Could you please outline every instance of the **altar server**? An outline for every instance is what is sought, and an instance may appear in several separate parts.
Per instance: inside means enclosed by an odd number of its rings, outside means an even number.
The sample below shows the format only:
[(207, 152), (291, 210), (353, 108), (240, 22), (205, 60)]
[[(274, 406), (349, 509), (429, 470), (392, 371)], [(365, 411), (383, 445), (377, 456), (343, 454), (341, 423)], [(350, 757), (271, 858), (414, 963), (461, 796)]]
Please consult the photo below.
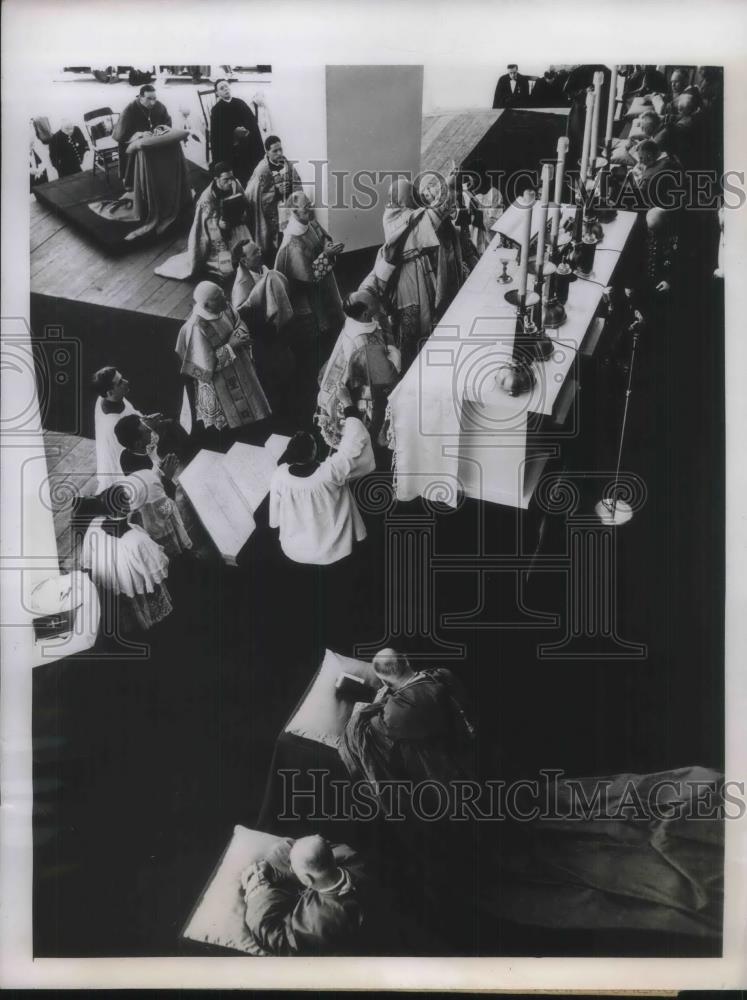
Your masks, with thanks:
[(280, 544), (287, 557), (298, 563), (324, 565), (334, 563), (351, 554), (355, 542), (366, 538), (366, 529), (348, 484), (350, 479), (375, 471), (375, 461), (369, 435), (354, 409), (346, 410), (346, 419), (338, 451), (322, 462), (318, 463), (316, 442), (310, 434), (301, 432), (294, 435), (281, 458), (271, 481), (269, 519), (270, 527), (279, 528)]

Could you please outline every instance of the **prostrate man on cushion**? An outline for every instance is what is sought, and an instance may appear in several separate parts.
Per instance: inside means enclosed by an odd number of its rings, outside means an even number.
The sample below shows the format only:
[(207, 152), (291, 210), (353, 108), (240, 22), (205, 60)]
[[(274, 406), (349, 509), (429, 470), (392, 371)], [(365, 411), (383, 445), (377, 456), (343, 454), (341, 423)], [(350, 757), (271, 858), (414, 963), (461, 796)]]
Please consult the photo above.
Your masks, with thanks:
[(314, 835), (295, 840), (286, 840), (276, 845), (264, 860), (250, 865), (241, 876), (246, 904), (245, 923), (259, 949), (268, 956), (353, 954), (360, 951), (359, 937), (365, 915), (365, 906), (362, 896), (366, 878), (362, 863), (353, 850), (345, 845), (331, 846), (322, 836)]
[(393, 649), (383, 649), (373, 659), (374, 671), (384, 685), (373, 704), (356, 706), (340, 743), (339, 754), (353, 779), (366, 779), (372, 783), (394, 780), (410, 780), (413, 784), (430, 779), (447, 785), (450, 781), (472, 779), (474, 729), (467, 716), (464, 697), (452, 672), (442, 669), (414, 670), (405, 655)]
[(160, 126), (172, 127), (172, 120), (167, 109), (156, 97), (155, 88), (149, 84), (141, 87), (138, 95), (123, 111), (113, 130), (113, 137), (119, 144), (119, 162), (120, 176), (125, 183), (128, 176), (129, 157), (126, 152), (128, 144), (134, 139), (138, 138)]
[(216, 103), (211, 110), (210, 119), (210, 136), (212, 160), (216, 162), (223, 161), (229, 165), (242, 185), (246, 185), (253, 171), (264, 155), (264, 146), (260, 129), (256, 117), (248, 105), (242, 100), (232, 96), (230, 84), (227, 79), (220, 79), (215, 82)]

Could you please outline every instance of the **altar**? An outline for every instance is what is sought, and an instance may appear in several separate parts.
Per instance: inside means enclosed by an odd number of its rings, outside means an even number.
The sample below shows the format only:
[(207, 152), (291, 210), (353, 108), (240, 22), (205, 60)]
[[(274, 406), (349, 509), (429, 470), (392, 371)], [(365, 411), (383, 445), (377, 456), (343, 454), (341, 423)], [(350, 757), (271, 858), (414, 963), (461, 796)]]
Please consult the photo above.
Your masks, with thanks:
[[(512, 358), (517, 310), (504, 299), (505, 291), (516, 287), (518, 265), (510, 262), (506, 268), (514, 283), (502, 284), (496, 280), (502, 269), (501, 259), (507, 252), (501, 236), (515, 237), (521, 210), (512, 205), (494, 225), (496, 235), (389, 400), (397, 498), (406, 501), (420, 496), (455, 506), (462, 495), (526, 510), (550, 452), (534, 446), (529, 432), (532, 415), (563, 425), (575, 395), (577, 362), (580, 353), (593, 350), (597, 331), (593, 322), (605, 287), (609, 284), (636, 221), (636, 213), (619, 211), (615, 219), (604, 226), (604, 236), (596, 248), (593, 272), (571, 284), (566, 305), (567, 320), (559, 329), (545, 331), (556, 347), (547, 360), (534, 362), (535, 384), (529, 392), (513, 397), (499, 388), (496, 378), (500, 367)], [(574, 206), (563, 206), (561, 224), (574, 215)]]

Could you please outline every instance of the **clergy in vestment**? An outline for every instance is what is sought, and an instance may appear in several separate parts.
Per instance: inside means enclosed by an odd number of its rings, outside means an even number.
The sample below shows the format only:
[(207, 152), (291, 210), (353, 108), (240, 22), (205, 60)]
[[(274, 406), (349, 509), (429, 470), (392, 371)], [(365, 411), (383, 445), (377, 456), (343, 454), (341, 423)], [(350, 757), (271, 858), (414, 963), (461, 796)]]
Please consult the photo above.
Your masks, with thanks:
[(429, 191), (427, 199), (416, 200), (412, 185), (406, 178), (400, 178), (392, 183), (389, 200), (383, 218), (385, 242), (379, 250), (374, 271), (377, 288), (381, 298), (388, 302), (393, 321), (393, 331), (402, 356), (403, 371), (407, 370), (456, 294), (464, 279), (459, 235), (451, 220), (454, 203), (454, 186), (457, 173), (451, 172), (446, 185), (436, 185), (438, 192)]
[(194, 308), (177, 337), (176, 352), (181, 361), (181, 373), (188, 379), (192, 391), (190, 399), (196, 420), (201, 421), (205, 429), (238, 428), (266, 418), (270, 413), (270, 407), (254, 368), (249, 332), (217, 284), (205, 281), (197, 285), (194, 294)]
[(338, 450), (321, 463), (316, 460), (316, 442), (311, 434), (300, 432), (292, 437), (271, 480), (269, 518), (270, 527), (279, 528), (280, 545), (286, 556), (295, 562), (316, 565), (330, 565), (351, 554), (355, 542), (367, 537), (364, 523), (348, 484), (349, 480), (375, 471), (375, 461), (368, 432), (352, 408), (348, 412)]
[(355, 406), (368, 428), (373, 444), (386, 444), (380, 438), (385, 417), (388, 395), (398, 382), (401, 359), (392, 337), (382, 322), (380, 316), (380, 305), (370, 291), (360, 289), (347, 297), (343, 306), (346, 316), (345, 323), (330, 357), (320, 373), (320, 388), (317, 403), (316, 421), (327, 444), (334, 448), (339, 445), (345, 422), (344, 411), (349, 406)]
[(383, 684), (372, 704), (357, 704), (340, 742), (339, 753), (353, 780), (366, 780), (372, 783), (400, 780), (413, 782), (436, 781), (448, 786), (450, 782), (474, 779), (474, 729), (468, 717), (463, 693), (452, 673), (444, 669), (414, 670), (405, 655), (392, 649), (383, 649), (373, 660), (374, 671)]
[(236, 245), (252, 237), (246, 221), (247, 207), (241, 184), (237, 181), (229, 164), (218, 161), (212, 168), (213, 178), (196, 202), (194, 218), (185, 251), (170, 258), (155, 269), (155, 273), (167, 277), (185, 280), (193, 276), (202, 274), (228, 287), (233, 279), (232, 251)]
[(131, 189), (133, 181), (133, 173), (130, 166), (135, 154), (128, 156), (126, 149), (132, 139), (141, 134), (150, 133), (159, 126), (172, 126), (172, 119), (164, 104), (157, 100), (155, 88), (148, 84), (140, 88), (138, 96), (126, 106), (114, 127), (112, 135), (119, 145), (119, 164), (120, 176), (126, 188)]
[(365, 904), (367, 876), (360, 857), (348, 845), (332, 845), (318, 834), (294, 840), (283, 840), (274, 846), (264, 860), (254, 863), (242, 873), (241, 882), (246, 905), (245, 922), (258, 955), (271, 956), (360, 954), (362, 946), (360, 935), (366, 916)]
[(281, 213), (291, 192), (302, 190), (301, 180), (293, 164), (286, 160), (280, 138), (271, 134), (264, 142), (266, 154), (255, 168), (246, 188), (246, 196), (249, 203), (249, 226), (265, 260), (271, 263), (280, 244), (281, 234)]
[(268, 268), (256, 243), (249, 239), (235, 245), (232, 258), (236, 273), (231, 296), (232, 306), (246, 325), (252, 337), (254, 360), (258, 376), (275, 415), (293, 417), (293, 382), (295, 363), (289, 344), (289, 337), (292, 327), (293, 309), (290, 301), (288, 281), (279, 271)]
[(254, 170), (264, 155), (264, 145), (257, 118), (249, 106), (242, 99), (232, 96), (230, 84), (226, 79), (219, 79), (214, 86), (217, 100), (210, 113), (210, 134), (211, 154), (213, 162), (224, 162), (229, 164), (242, 186), (246, 185)]

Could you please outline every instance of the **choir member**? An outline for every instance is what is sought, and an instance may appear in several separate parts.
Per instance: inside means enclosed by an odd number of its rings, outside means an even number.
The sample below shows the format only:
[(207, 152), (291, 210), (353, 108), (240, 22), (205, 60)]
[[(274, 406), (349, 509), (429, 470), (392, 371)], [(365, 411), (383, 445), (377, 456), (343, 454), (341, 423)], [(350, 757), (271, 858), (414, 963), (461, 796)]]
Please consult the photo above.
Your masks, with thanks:
[(147, 630), (166, 618), (174, 610), (166, 583), (169, 561), (162, 547), (152, 540), (144, 529), (128, 521), (129, 505), (124, 487), (120, 484), (107, 489), (100, 499), (102, 513), (92, 519), (84, 537), (81, 553), (81, 567), (89, 571), (99, 593), (107, 627), (114, 630), (131, 631), (138, 629)]
[(375, 462), (368, 432), (360, 420), (354, 408), (349, 408), (338, 450), (322, 462), (318, 462), (316, 443), (312, 435), (302, 432), (295, 434), (280, 458), (270, 486), (269, 524), (278, 529), (281, 548), (287, 557), (295, 562), (316, 565), (330, 565), (351, 554), (355, 542), (366, 538), (366, 529), (347, 481), (375, 470)]

